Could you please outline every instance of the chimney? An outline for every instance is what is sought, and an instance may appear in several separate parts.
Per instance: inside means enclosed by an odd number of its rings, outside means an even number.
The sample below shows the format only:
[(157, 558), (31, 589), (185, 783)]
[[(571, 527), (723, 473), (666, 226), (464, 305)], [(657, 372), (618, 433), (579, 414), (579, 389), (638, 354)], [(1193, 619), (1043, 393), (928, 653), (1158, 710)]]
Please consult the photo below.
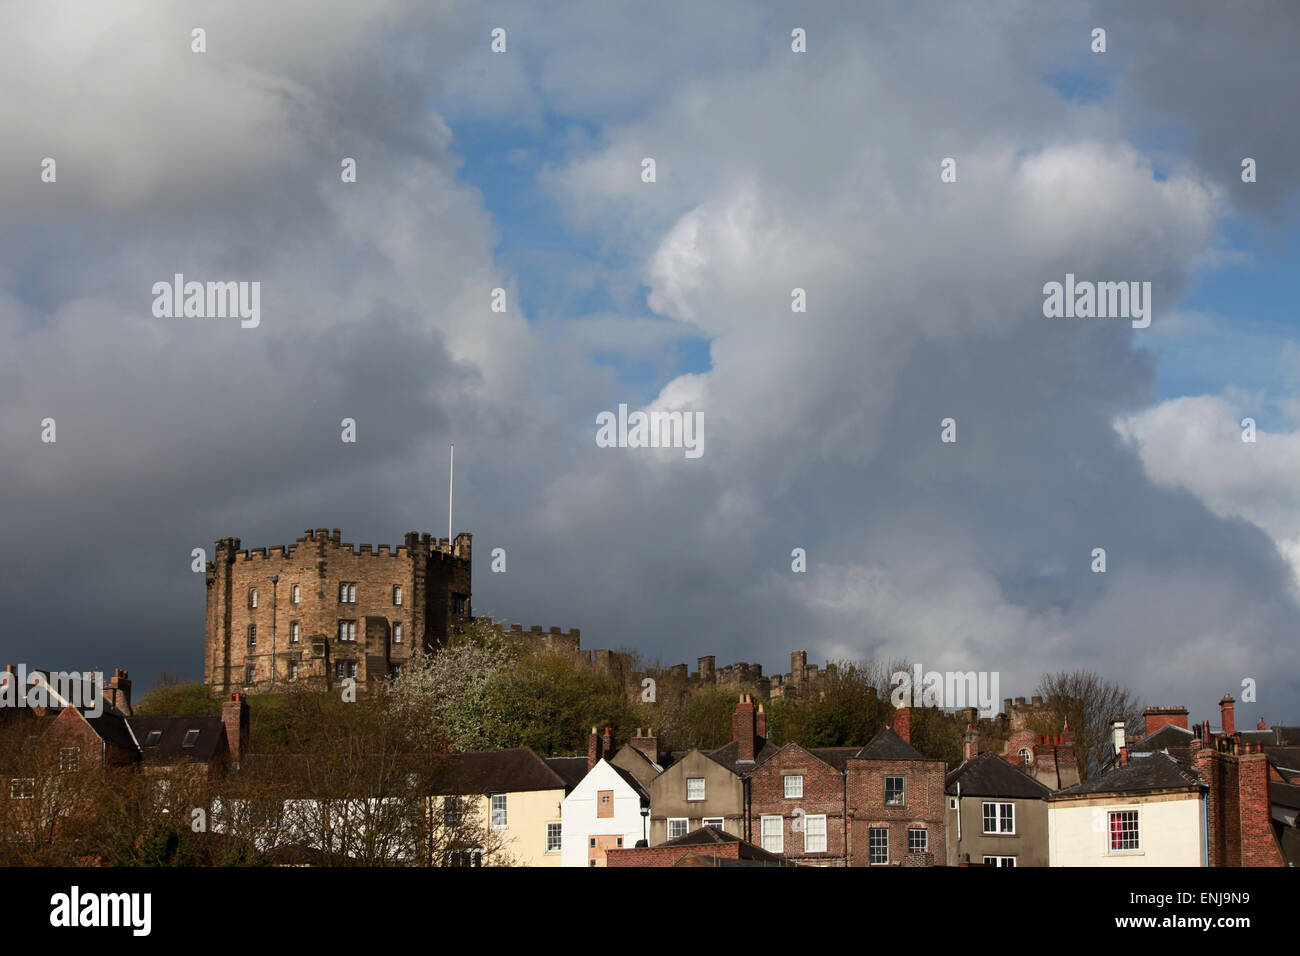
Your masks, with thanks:
[[(1121, 752), (1126, 751), (1125, 725), (1125, 721), (1122, 715), (1117, 714), (1113, 719), (1112, 724), (1112, 742), (1114, 751), (1116, 755), (1121, 755)], [(1121, 759), (1121, 763), (1127, 763), (1126, 753)]]
[(756, 718), (756, 733), (757, 737), (765, 740), (767, 735), (767, 722), (763, 704), (759, 701)]
[(1144, 736), (1149, 736), (1165, 726), (1173, 725), (1185, 730), (1189, 729), (1188, 722), (1188, 711), (1186, 707), (1153, 707), (1146, 707), (1143, 712), (1144, 722)]
[(231, 693), (228, 700), (222, 704), (222, 720), (225, 730), (231, 764), (237, 769), (248, 747), (249, 737), (249, 711), (247, 701), (242, 693)]
[(737, 704), (733, 716), (733, 738), (738, 744), (738, 751), (737, 760), (745, 762), (754, 762), (756, 746), (755, 739), (755, 711), (752, 695), (742, 692)]
[(1119, 755), (1119, 761), (1121, 766), (1126, 766), (1129, 758), (1128, 753), (1128, 749), (1126, 746), (1121, 748)]
[(963, 735), (963, 760), (966, 761), (972, 760), (978, 753), (978, 732), (974, 729), (972, 724), (968, 723)]
[(894, 720), (894, 731), (906, 742), (910, 745), (910, 708), (906, 707), (900, 707), (895, 711)]
[(587, 759), (587, 764), (589, 772), (602, 758), (601, 747), (602, 742), (597, 729), (594, 725), (590, 731)]
[(108, 682), (106, 697), (112, 706), (128, 716), (132, 716), (131, 703), (131, 682), (126, 671), (119, 668), (114, 670), (114, 675)]
[(1261, 717), (1257, 724), (1256, 730), (1260, 731), (1266, 731), (1268, 728), (1265, 720)]
[(1225, 694), (1220, 701), (1222, 732), (1226, 737), (1235, 733), (1234, 702), (1234, 698), (1229, 694)]
[(612, 728), (607, 726), (604, 731), (604, 735), (602, 739), (602, 750), (603, 756), (607, 759), (611, 759), (614, 753), (614, 748), (612, 732)]
[(653, 731), (647, 729), (643, 730), (639, 728), (636, 736), (630, 742), (631, 746), (642, 753), (653, 762), (658, 764), (659, 760), (658, 743), (657, 738), (653, 736)]

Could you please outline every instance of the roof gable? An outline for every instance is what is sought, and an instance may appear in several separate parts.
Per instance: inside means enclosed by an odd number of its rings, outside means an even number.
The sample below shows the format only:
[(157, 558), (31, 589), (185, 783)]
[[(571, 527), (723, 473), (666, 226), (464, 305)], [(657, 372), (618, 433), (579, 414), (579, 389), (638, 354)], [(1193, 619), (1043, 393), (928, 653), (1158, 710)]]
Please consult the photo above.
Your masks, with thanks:
[(1000, 756), (992, 752), (984, 752), (964, 762), (945, 778), (945, 793), (956, 796), (960, 787), (961, 796), (1009, 797), (1023, 799), (1044, 799), (1053, 792), (1046, 786)]
[(874, 738), (855, 755), (855, 759), (880, 760), (928, 760), (890, 727), (883, 727)]

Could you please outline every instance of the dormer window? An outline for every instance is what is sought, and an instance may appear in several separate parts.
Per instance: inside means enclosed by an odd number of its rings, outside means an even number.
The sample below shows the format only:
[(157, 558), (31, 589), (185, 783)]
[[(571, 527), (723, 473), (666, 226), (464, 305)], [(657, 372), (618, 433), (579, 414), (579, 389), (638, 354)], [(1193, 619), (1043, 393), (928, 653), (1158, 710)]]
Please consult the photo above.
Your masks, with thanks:
[(148, 733), (144, 746), (156, 746), (160, 741), (162, 734), (162, 730), (153, 730)]
[(191, 729), (186, 732), (182, 746), (185, 747), (194, 747), (200, 734), (200, 729)]

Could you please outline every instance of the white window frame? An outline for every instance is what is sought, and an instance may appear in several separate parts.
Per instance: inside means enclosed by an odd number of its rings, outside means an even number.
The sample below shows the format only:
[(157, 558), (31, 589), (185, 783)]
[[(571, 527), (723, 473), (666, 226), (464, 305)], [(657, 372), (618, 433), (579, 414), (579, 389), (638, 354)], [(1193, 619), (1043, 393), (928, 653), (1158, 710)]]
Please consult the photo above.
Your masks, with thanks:
[(290, 661), (288, 670), (289, 670), (288, 676), (290, 680), (296, 679), (298, 675), (298, 661)]
[(10, 779), (10, 795), (11, 799), (35, 799), (35, 778), (29, 777), (16, 777)]
[[(688, 777), (686, 781), (686, 799), (690, 802), (699, 802), (706, 800), (706, 785), (704, 777)], [(693, 787), (693, 785), (698, 785), (698, 787)], [(696, 795), (692, 795), (693, 791)]]
[(299, 643), (300, 639), (300, 623), (296, 621), (292, 621), (290, 624), (290, 643)]
[[(928, 836), (928, 828), (922, 827), (908, 827), (908, 850), (909, 854), (918, 853), (929, 853)], [(918, 833), (922, 834), (922, 845), (920, 849), (913, 849), (913, 833)]]
[(706, 817), (701, 820), (701, 827), (714, 826), (725, 832), (725, 820), (721, 817)]
[(779, 854), (784, 852), (784, 817), (780, 815), (762, 815), (761, 820), (761, 848), (769, 852)]
[[(887, 827), (870, 827), (868, 831), (868, 857), (869, 865), (888, 865), (889, 859), (889, 831)], [(877, 860), (873, 858), (875, 854), (876, 848), (872, 841), (872, 837), (878, 833), (883, 834), (883, 859)]]
[(258, 592), (257, 588), (250, 588), (249, 593), (249, 609), (255, 609), (258, 607)]
[(981, 861), (986, 865), (991, 865), (997, 867), (1017, 867), (1017, 860), (1015, 856), (995, 855), (984, 855)]
[(356, 621), (352, 620), (340, 620), (339, 625), (338, 640), (342, 642), (352, 643), (356, 643)]
[(402, 622), (394, 622), (393, 627), (393, 644), (402, 644)]
[(827, 816), (823, 814), (804, 816), (804, 853), (827, 853), (828, 846), (827, 841), (828, 835)]
[[(689, 831), (689, 818), (668, 818), (666, 833), (669, 840), (686, 835)], [(681, 832), (673, 832), (678, 828)]]
[(291, 597), (291, 603), (295, 605), (300, 604), (300, 586), (296, 584), (292, 586)]
[(393, 590), (393, 602), (394, 606), (402, 606), (402, 589), (401, 585), (394, 585)]
[(783, 778), (784, 799), (798, 799), (803, 797), (803, 783), (804, 779), (802, 774), (786, 774)]
[[(986, 835), (1001, 835), (1012, 836), (1016, 835), (1015, 824), (1015, 806), (1013, 802), (1003, 801), (984, 801), (981, 808), (982, 824), (982, 833)], [(993, 822), (996, 829), (989, 829), (989, 817), (988, 810), (990, 806), (994, 808)]]
[(546, 852), (548, 854), (561, 852), (562, 844), (562, 823), (546, 823)]
[(507, 795), (503, 793), (491, 795), (491, 825), (493, 830), (503, 830), (508, 828), (508, 816)]
[[(1107, 809), (1107, 822), (1106, 841), (1108, 855), (1129, 855), (1142, 853), (1141, 834), (1141, 816), (1139, 808), (1135, 807), (1112, 809)], [(1113, 840), (1115, 833), (1113, 819), (1118, 815), (1131, 815), (1133, 819), (1133, 826), (1131, 831), (1122, 831), (1120, 832), (1131, 832), (1133, 836), (1134, 846), (1115, 848)]]

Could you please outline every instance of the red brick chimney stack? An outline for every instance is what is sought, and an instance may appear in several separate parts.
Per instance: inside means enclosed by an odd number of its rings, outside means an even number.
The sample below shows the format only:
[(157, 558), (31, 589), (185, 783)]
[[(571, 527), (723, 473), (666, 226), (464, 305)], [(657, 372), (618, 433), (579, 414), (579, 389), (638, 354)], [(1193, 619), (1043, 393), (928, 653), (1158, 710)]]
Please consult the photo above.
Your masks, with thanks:
[(896, 710), (894, 717), (894, 730), (904, 741), (910, 744), (910, 708), (906, 707), (901, 707)]
[(741, 693), (733, 717), (733, 737), (738, 743), (738, 760), (750, 762), (754, 761), (756, 748), (755, 739), (756, 724), (755, 717), (755, 709), (752, 695), (745, 693)]
[(247, 701), (242, 693), (231, 693), (228, 700), (222, 705), (222, 720), (225, 730), (231, 763), (236, 767), (241, 763), (242, 757), (247, 750), (249, 738), (249, 711)]
[(963, 760), (966, 761), (973, 759), (978, 753), (978, 734), (974, 729), (972, 724), (968, 723), (963, 735)]
[(763, 705), (760, 701), (757, 708), (756, 723), (756, 733), (759, 738), (765, 739), (767, 734), (767, 720)]
[(1220, 701), (1222, 732), (1226, 737), (1235, 733), (1234, 700), (1230, 694), (1225, 694)]
[(1266, 731), (1268, 728), (1265, 720), (1261, 717), (1257, 724), (1256, 730), (1260, 731)]
[(601, 748), (601, 739), (595, 726), (592, 726), (589, 738), (587, 762), (589, 772), (599, 761), (602, 757)]
[(1160, 707), (1152, 706), (1144, 709), (1143, 713), (1144, 721), (1144, 736), (1149, 736), (1165, 726), (1173, 725), (1185, 730), (1189, 729), (1188, 722), (1189, 713), (1186, 707), (1181, 706), (1171, 707)]

